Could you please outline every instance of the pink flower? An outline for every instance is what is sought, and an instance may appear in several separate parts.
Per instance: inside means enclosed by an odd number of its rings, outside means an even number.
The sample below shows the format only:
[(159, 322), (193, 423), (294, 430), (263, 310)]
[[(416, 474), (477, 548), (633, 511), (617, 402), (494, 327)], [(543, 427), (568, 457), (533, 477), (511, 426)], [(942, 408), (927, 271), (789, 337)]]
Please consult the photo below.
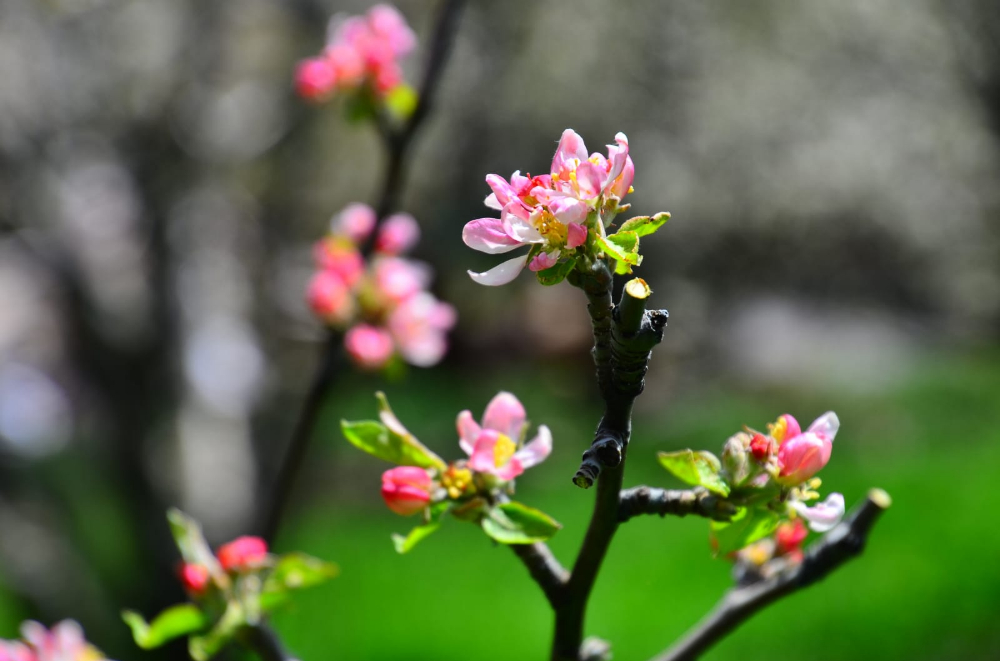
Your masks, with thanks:
[(331, 222), (331, 230), (334, 235), (343, 235), (356, 244), (360, 244), (370, 235), (376, 224), (377, 220), (375, 212), (370, 206), (362, 203), (352, 203), (345, 207)]
[[(596, 153), (588, 156), (583, 140), (574, 130), (565, 129), (552, 162), (550, 174), (536, 177), (523, 176), (518, 172), (513, 173), (509, 182), (499, 175), (491, 174), (485, 179), (493, 192), (485, 200), (486, 206), (501, 211), (500, 218), (482, 218), (470, 221), (463, 229), (463, 241), (472, 249), (491, 254), (502, 254), (526, 245), (536, 245), (543, 251), (532, 260), (531, 269), (535, 271), (550, 267), (586, 243), (588, 222), (595, 231), (603, 232), (605, 219), (590, 220), (591, 213), (607, 213), (609, 222), (618, 209), (618, 201), (631, 190), (634, 168), (628, 152), (628, 142), (625, 134), (617, 133), (615, 145), (608, 145), (608, 157)], [(468, 272), (473, 280), (481, 284), (495, 286), (511, 282), (525, 266), (528, 255), (506, 261), (483, 273)]]
[(348, 287), (353, 287), (363, 275), (365, 267), (363, 258), (354, 244), (342, 237), (328, 236), (317, 243), (313, 253), (316, 260), (321, 269), (336, 273)]
[(531, 441), (519, 448), (519, 443), (526, 426), (526, 412), (517, 398), (509, 392), (500, 392), (488, 404), (482, 420), (482, 426), (476, 423), (470, 411), (466, 410), (459, 414), (456, 422), (460, 446), (470, 457), (468, 466), (474, 471), (493, 475), (503, 481), (512, 480), (529, 468), (543, 461), (552, 451), (552, 436), (546, 425), (539, 426), (537, 434)]
[(836, 526), (843, 518), (845, 511), (845, 501), (843, 495), (839, 493), (832, 493), (823, 502), (811, 507), (800, 501), (790, 501), (790, 507), (800, 516), (808, 522), (811, 529), (817, 532), (825, 532)]
[(315, 274), (310, 282), (307, 293), (307, 299), (310, 307), (315, 314), (327, 322), (337, 325), (347, 322), (354, 310), (354, 299), (351, 290), (344, 282), (341, 276), (332, 271), (320, 271)]
[(427, 367), (438, 363), (443, 357), (447, 349), (446, 332), (452, 328), (456, 322), (456, 314), (453, 307), (436, 299), (431, 293), (421, 291), (406, 299), (389, 315), (387, 323), (389, 331), (400, 353), (408, 363), (422, 367)]
[(268, 553), (267, 543), (262, 538), (254, 536), (242, 536), (218, 548), (217, 556), (220, 564), (225, 571), (239, 571), (249, 569), (254, 569), (260, 566), (266, 561)]
[(21, 627), (21, 633), (24, 643), (0, 641), (0, 661), (102, 661), (105, 657), (85, 640), (82, 628), (75, 620), (63, 620), (49, 629), (35, 621), (25, 621)]
[(204, 565), (185, 563), (180, 567), (179, 574), (182, 585), (189, 592), (195, 595), (201, 594), (208, 586), (210, 579), (210, 574), (208, 569)]
[(431, 280), (431, 272), (429, 267), (423, 263), (396, 257), (383, 257), (375, 260), (373, 265), (374, 275), (374, 284), (380, 295), (395, 304), (399, 304), (426, 288)]
[(346, 350), (354, 362), (363, 369), (374, 370), (381, 368), (388, 362), (394, 351), (393, 339), (385, 329), (365, 324), (360, 324), (350, 329), (345, 335), (344, 342)]
[(433, 485), (431, 477), (425, 469), (413, 466), (400, 466), (386, 471), (382, 476), (382, 495), (389, 509), (398, 514), (408, 516), (422, 511), (430, 501), (430, 492)]
[(799, 518), (797, 520), (781, 523), (776, 530), (775, 538), (777, 549), (777, 553), (783, 555), (791, 553), (800, 549), (801, 545), (808, 535), (808, 531), (806, 527)]
[(388, 255), (397, 255), (407, 252), (418, 242), (420, 235), (419, 226), (416, 221), (411, 215), (403, 213), (397, 213), (385, 219), (380, 229), (375, 245), (375, 251)]
[(830, 459), (833, 441), (839, 427), (839, 420), (832, 410), (817, 418), (805, 433), (799, 433), (800, 427), (793, 417), (786, 414), (782, 416), (772, 434), (780, 443), (778, 451), (778, 462), (781, 469), (776, 480), (787, 487), (803, 483), (824, 467)]
[(310, 58), (300, 62), (297, 66), (295, 73), (295, 88), (297, 93), (305, 99), (312, 101), (319, 101), (323, 100), (332, 94), (337, 83), (337, 78), (335, 70), (331, 63), (326, 58)]

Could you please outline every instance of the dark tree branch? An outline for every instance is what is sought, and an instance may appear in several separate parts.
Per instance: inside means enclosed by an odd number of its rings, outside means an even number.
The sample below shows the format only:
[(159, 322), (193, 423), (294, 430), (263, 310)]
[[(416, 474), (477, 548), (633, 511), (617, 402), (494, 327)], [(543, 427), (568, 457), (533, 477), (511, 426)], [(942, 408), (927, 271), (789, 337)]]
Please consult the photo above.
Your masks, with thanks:
[(807, 549), (803, 561), (782, 571), (771, 577), (749, 585), (730, 590), (711, 613), (676, 645), (651, 661), (692, 661), (758, 611), (780, 598), (819, 581), (850, 559), (862, 552), (872, 527), (892, 501), (883, 490), (873, 489), (864, 501), (840, 524)]
[[(453, 42), (464, 0), (443, 0), (438, 13), (420, 86), (417, 106), (402, 128), (396, 129), (379, 115), (377, 124), (387, 152), (387, 163), (376, 208), (377, 225), (360, 249), (366, 257), (371, 253), (379, 224), (396, 208), (403, 182), (406, 157), (409, 147), (426, 117)], [(324, 399), (334, 379), (340, 353), (340, 334), (329, 332), (325, 341), (320, 361), (283, 457), (261, 525), (262, 536), (270, 542), (274, 540), (303, 461)]]
[(620, 523), (643, 514), (655, 514), (662, 517), (668, 514), (681, 517), (691, 514), (719, 521), (729, 521), (736, 512), (736, 507), (706, 489), (698, 488), (687, 490), (669, 490), (644, 486), (640, 486), (621, 491), (619, 500), (618, 519)]
[(581, 660), (585, 610), (599, 570), (619, 523), (619, 497), (622, 486), (626, 453), (631, 431), (631, 414), (633, 402), (643, 389), (643, 379), (651, 349), (661, 340), (667, 317), (665, 311), (645, 311), (645, 302), (651, 292), (642, 279), (634, 279), (625, 286), (620, 303), (612, 310), (611, 303), (612, 276), (606, 262), (598, 261), (587, 271), (575, 273), (573, 283), (583, 289), (588, 296), (595, 340), (594, 353), (598, 380), (605, 402), (605, 412), (596, 432), (593, 444), (584, 454), (583, 462), (573, 481), (585, 489), (597, 481), (594, 512), (565, 590), (565, 598), (557, 607), (552, 659), (558, 661)]
[(559, 562), (545, 543), (539, 542), (531, 544), (513, 544), (509, 545), (512, 550), (522, 561), (535, 581), (539, 584), (550, 604), (554, 609), (562, 598), (570, 574)]
[(256, 626), (247, 626), (240, 630), (239, 637), (241, 643), (256, 654), (262, 661), (297, 661), (294, 657), (285, 652), (277, 635), (274, 631), (265, 625), (260, 624)]

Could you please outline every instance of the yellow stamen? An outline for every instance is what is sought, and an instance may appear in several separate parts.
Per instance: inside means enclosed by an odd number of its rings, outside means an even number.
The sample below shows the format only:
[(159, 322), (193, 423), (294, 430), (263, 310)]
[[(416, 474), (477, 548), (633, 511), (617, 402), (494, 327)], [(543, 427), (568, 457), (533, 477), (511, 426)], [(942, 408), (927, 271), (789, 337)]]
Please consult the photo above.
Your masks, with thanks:
[(499, 468), (505, 465), (515, 453), (517, 448), (516, 443), (504, 434), (500, 434), (498, 439), (494, 447), (494, 463), (495, 467)]
[(566, 225), (562, 223), (547, 209), (543, 209), (535, 222), (535, 228), (546, 240), (549, 245), (557, 247), (565, 244), (568, 236), (568, 229)]
[(771, 423), (767, 425), (769, 431), (769, 435), (779, 442), (783, 441), (786, 435), (788, 428), (788, 424), (784, 417), (779, 417), (775, 423)]
[(441, 484), (448, 494), (449, 498), (453, 499), (457, 499), (462, 495), (472, 482), (472, 471), (466, 468), (457, 468), (454, 466), (450, 466), (441, 476)]

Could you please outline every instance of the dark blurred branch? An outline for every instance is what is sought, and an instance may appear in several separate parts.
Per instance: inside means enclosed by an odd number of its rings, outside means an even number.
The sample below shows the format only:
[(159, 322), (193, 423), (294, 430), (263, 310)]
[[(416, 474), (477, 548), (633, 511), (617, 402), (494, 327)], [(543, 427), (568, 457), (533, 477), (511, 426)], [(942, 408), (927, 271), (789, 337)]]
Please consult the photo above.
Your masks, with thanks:
[(844, 563), (862, 552), (871, 529), (882, 513), (889, 507), (891, 500), (884, 491), (873, 489), (864, 501), (840, 524), (807, 549), (803, 561), (759, 582), (730, 590), (711, 613), (692, 631), (673, 647), (651, 661), (692, 661), (758, 611), (777, 600), (822, 579)]
[(261, 624), (256, 626), (249, 626), (242, 629), (239, 637), (244, 646), (251, 650), (263, 661), (295, 661), (294, 657), (285, 652), (277, 635), (274, 631), (265, 625)]
[(618, 515), (619, 522), (624, 522), (636, 516), (644, 514), (655, 514), (662, 517), (668, 514), (681, 517), (691, 514), (719, 521), (729, 521), (736, 512), (736, 507), (703, 488), (684, 490), (669, 490), (644, 486), (640, 486), (621, 491), (620, 496)]
[[(432, 99), (448, 56), (464, 0), (444, 0), (439, 9), (419, 90), (417, 104), (412, 114), (402, 127), (396, 128), (382, 114), (378, 118), (377, 125), (387, 151), (387, 164), (376, 206), (377, 225), (395, 210), (402, 187), (407, 154), (413, 140), (428, 114)], [(260, 527), (262, 536), (270, 542), (274, 541), (303, 462), (325, 397), (336, 376), (341, 340), (340, 334), (329, 332), (325, 340), (319, 364), (294, 427), (267, 502)], [(361, 247), (364, 256), (371, 254), (377, 233), (377, 226)]]
[(559, 562), (545, 543), (539, 542), (532, 544), (513, 544), (509, 547), (523, 562), (534, 580), (539, 584), (550, 604), (554, 609), (561, 599), (570, 574)]

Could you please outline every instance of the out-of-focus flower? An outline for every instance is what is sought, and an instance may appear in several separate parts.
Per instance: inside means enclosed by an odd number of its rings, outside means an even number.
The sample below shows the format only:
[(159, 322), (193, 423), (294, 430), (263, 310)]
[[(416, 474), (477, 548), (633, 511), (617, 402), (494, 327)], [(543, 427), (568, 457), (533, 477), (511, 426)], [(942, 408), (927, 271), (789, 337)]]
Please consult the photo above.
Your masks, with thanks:
[(26, 621), (21, 626), (22, 641), (8, 641), (0, 640), (0, 661), (105, 661), (105, 655), (88, 643), (79, 624), (73, 620), (63, 620), (49, 629), (34, 621)]
[(780, 443), (777, 456), (780, 469), (777, 479), (782, 485), (796, 485), (806, 481), (824, 467), (830, 459), (833, 441), (839, 428), (839, 419), (832, 410), (817, 418), (804, 433), (800, 433), (798, 423), (789, 415), (782, 416), (770, 434)]
[(413, 247), (420, 234), (416, 221), (408, 214), (394, 214), (383, 223), (374, 242), (374, 256), (366, 263), (357, 245), (370, 236), (376, 224), (376, 213), (367, 205), (355, 203), (345, 208), (331, 223), (331, 233), (318, 242), (315, 253), (318, 270), (310, 282), (307, 297), (313, 312), (329, 325), (346, 330), (344, 347), (356, 364), (364, 369), (378, 369), (388, 364), (396, 353), (411, 365), (430, 366), (440, 361), (447, 349), (446, 333), (455, 325), (456, 315), (453, 307), (438, 300), (426, 290), (432, 278), (432, 271), (426, 263), (402, 257), (401, 253)]
[(532, 440), (519, 449), (520, 440), (527, 424), (525, 410), (517, 398), (511, 393), (501, 392), (488, 403), (481, 426), (475, 422), (470, 411), (462, 411), (457, 419), (460, 446), (469, 456), (468, 467), (474, 471), (492, 475), (503, 481), (512, 480), (529, 468), (543, 461), (552, 451), (552, 438), (550, 430), (544, 425), (539, 426), (537, 434)]
[(204, 566), (199, 564), (186, 563), (182, 564), (178, 573), (183, 587), (189, 592), (195, 595), (199, 595), (205, 591), (209, 584), (210, 580), (210, 571)]
[(383, 367), (393, 355), (394, 350), (393, 339), (389, 332), (382, 328), (360, 323), (346, 332), (344, 340), (345, 347), (349, 355), (358, 366), (364, 369), (374, 370)]
[(390, 5), (381, 4), (373, 7), (364, 15), (351, 17), (335, 16), (331, 19), (328, 29), (327, 43), (321, 55), (301, 61), (296, 69), (295, 86), (299, 94), (308, 100), (319, 101), (327, 99), (336, 92), (343, 92), (366, 88), (378, 96), (383, 96), (402, 83), (403, 77), (399, 60), (412, 51), (416, 44), (416, 37), (400, 13)]
[(218, 560), (223, 569), (227, 571), (239, 571), (258, 568), (265, 562), (268, 556), (267, 544), (262, 538), (254, 536), (242, 536), (220, 547), (217, 553)]
[(778, 554), (785, 555), (799, 552), (802, 544), (808, 535), (808, 531), (800, 518), (795, 520), (782, 523), (778, 527), (775, 533), (776, 549)]
[(550, 174), (533, 177), (514, 172), (509, 181), (496, 174), (487, 175), (486, 180), (493, 192), (485, 199), (486, 206), (501, 211), (501, 218), (482, 218), (470, 221), (463, 229), (463, 241), (472, 249), (491, 254), (505, 253), (522, 246), (533, 246), (526, 255), (507, 261), (483, 273), (468, 272), (475, 282), (486, 285), (501, 285), (512, 281), (527, 263), (534, 272), (551, 268), (564, 259), (573, 256), (586, 244), (589, 230), (603, 237), (606, 226), (621, 208), (619, 202), (631, 189), (635, 169), (628, 152), (628, 142), (624, 133), (617, 133), (614, 145), (609, 145), (607, 158), (597, 152), (588, 156), (583, 139), (573, 129), (565, 129), (552, 162)]
[(810, 528), (817, 532), (825, 532), (836, 526), (843, 518), (845, 511), (845, 499), (841, 493), (831, 493), (824, 501), (813, 506), (808, 506), (802, 501), (791, 501), (790, 506), (796, 513), (808, 522)]
[(382, 495), (389, 509), (398, 514), (408, 516), (422, 511), (430, 501), (430, 493), (433, 486), (433, 481), (426, 469), (412, 466), (399, 466), (382, 473)]

